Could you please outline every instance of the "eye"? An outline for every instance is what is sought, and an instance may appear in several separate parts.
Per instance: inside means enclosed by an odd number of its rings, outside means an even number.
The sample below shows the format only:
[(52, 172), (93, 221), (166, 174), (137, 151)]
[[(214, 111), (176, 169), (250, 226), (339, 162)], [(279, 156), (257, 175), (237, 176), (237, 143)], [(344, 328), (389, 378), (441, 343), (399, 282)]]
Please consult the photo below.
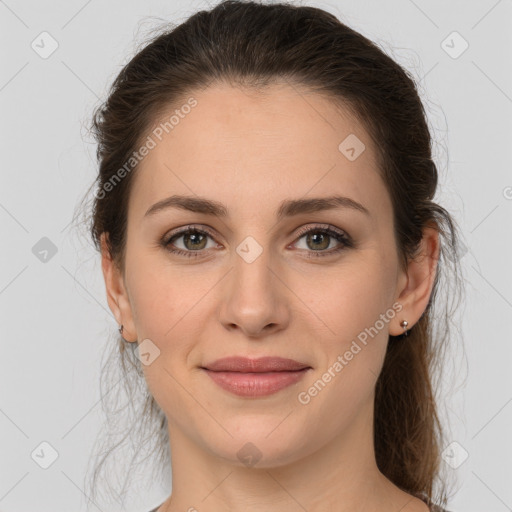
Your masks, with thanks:
[[(304, 228), (298, 232), (299, 239), (305, 238), (306, 249), (307, 251), (306, 257), (319, 257), (330, 256), (338, 253), (347, 248), (354, 247), (350, 237), (342, 231), (329, 226), (316, 226), (312, 228)], [(333, 239), (339, 242), (339, 246), (328, 251), (324, 250), (330, 246)], [(309, 247), (313, 247), (313, 250), (309, 251)]]
[[(213, 238), (213, 235), (208, 231), (191, 226), (189, 226), (183, 230), (179, 231), (163, 241), (164, 247), (171, 253), (187, 257), (196, 257), (201, 255), (201, 251), (206, 248), (205, 245), (205, 241), (207, 237)], [(184, 250), (176, 247), (173, 242), (174, 240), (178, 240), (182, 238), (183, 240)]]
[[(342, 231), (328, 225), (322, 225), (301, 229), (297, 235), (299, 240), (305, 237), (306, 249), (306, 257), (315, 257), (330, 256), (338, 253), (347, 248), (350, 248), (354, 246), (350, 237)], [(207, 245), (207, 237), (214, 239), (214, 235), (208, 230), (191, 225), (181, 230), (174, 233), (169, 237), (164, 237), (160, 244), (168, 251), (179, 256), (192, 257), (197, 257), (203, 255)], [(330, 246), (333, 239), (339, 243), (339, 246), (329, 250), (325, 250)], [(174, 242), (182, 239), (183, 248), (177, 247)], [(218, 245), (212, 244), (215, 248)], [(310, 251), (309, 247), (314, 247)]]

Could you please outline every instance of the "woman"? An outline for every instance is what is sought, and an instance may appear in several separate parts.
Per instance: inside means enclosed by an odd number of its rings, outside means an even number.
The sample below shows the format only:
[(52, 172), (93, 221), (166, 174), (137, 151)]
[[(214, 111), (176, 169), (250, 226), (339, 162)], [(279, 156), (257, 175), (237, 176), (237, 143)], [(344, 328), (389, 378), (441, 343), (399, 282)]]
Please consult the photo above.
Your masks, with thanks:
[(447, 339), (448, 309), (432, 314), (439, 283), (458, 275), (456, 225), (445, 209), (433, 201), (438, 179), (425, 113), (412, 77), (373, 43), (326, 12), (313, 7), (225, 1), (158, 35), (126, 65), (114, 82), (107, 101), (95, 113), (93, 125), (98, 142), (99, 173), (96, 184), (91, 232), (101, 256), (109, 306), (120, 326), (119, 353), (124, 369), (131, 356), (137, 370), (127, 380), (141, 378), (147, 386), (147, 400), (137, 421), (154, 425), (161, 456), (169, 449), (172, 465), (172, 494), (154, 511), (319, 511), (412, 512), (441, 511), (447, 503), (445, 482), (439, 480), (444, 442), (432, 385), (433, 373)]

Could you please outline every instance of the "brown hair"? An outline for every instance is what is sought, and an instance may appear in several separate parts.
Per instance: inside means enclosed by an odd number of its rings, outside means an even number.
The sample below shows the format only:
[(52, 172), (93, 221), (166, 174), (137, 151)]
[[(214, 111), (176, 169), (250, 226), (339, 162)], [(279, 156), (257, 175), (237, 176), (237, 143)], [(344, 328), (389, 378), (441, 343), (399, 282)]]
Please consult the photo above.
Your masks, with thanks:
[[(107, 193), (101, 192), (141, 145), (157, 119), (192, 93), (218, 82), (258, 89), (281, 80), (316, 91), (356, 115), (371, 137), (378, 154), (379, 169), (393, 204), (396, 242), (403, 269), (416, 254), (425, 226), (433, 225), (440, 233), (441, 253), (430, 301), (423, 315), (406, 337), (390, 337), (383, 368), (376, 384), (374, 427), (374, 439), (377, 464), (381, 472), (401, 489), (424, 498), (429, 505), (446, 506), (446, 481), (439, 478), (444, 437), (435, 398), (435, 375), (440, 372), (448, 342), (450, 322), (455, 308), (454, 301), (438, 307), (439, 299), (449, 297), (449, 277), (453, 278), (456, 290), (460, 291), (459, 242), (458, 228), (448, 212), (433, 201), (438, 181), (438, 172), (431, 153), (431, 138), (424, 108), (413, 77), (375, 44), (324, 10), (312, 7), (226, 0), (209, 11), (199, 11), (178, 26), (166, 26), (143, 47), (121, 71), (113, 83), (107, 99), (94, 113), (92, 127), (98, 146), (99, 171), (95, 184), (90, 231), (96, 248), (100, 251), (100, 235), (108, 232), (108, 250), (119, 268), (123, 270), (128, 200), (136, 165), (124, 174)], [(119, 343), (113, 347), (111, 362), (122, 369), (131, 407), (137, 381), (143, 392), (142, 411), (135, 415), (136, 426), (157, 429), (143, 438), (148, 442), (154, 441), (164, 463), (168, 458), (167, 419), (145, 387), (139, 361), (134, 355), (136, 344), (126, 345), (119, 336)], [(111, 452), (107, 450), (93, 474), (96, 483), (99, 469)], [(117, 393), (110, 393), (117, 381), (104, 393), (117, 401)], [(121, 442), (132, 437), (134, 429), (130, 426)], [(108, 406), (107, 411), (113, 416), (123, 410)], [(139, 380), (129, 374), (129, 369), (137, 373)], [(434, 498), (435, 483), (439, 494)]]

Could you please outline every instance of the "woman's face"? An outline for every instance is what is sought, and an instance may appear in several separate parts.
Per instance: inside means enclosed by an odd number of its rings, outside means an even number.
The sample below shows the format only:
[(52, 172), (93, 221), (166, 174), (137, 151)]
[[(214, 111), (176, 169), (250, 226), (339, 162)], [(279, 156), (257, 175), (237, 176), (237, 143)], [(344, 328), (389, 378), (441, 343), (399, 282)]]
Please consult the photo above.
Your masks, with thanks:
[[(191, 108), (170, 109), (163, 122), (176, 113), (174, 128), (152, 130), (152, 147), (137, 168), (129, 203), (124, 289), (119, 305), (119, 322), (124, 324), (124, 338), (145, 340), (146, 364), (142, 365), (149, 389), (167, 416), (170, 430), (206, 452), (242, 466), (246, 454), (259, 458), (258, 466), (275, 466), (299, 459), (336, 440), (355, 439), (358, 431), (367, 434), (372, 422), (374, 388), (383, 363), (389, 334), (399, 334), (401, 319), (414, 320), (402, 308), (401, 292), (407, 280), (398, 265), (390, 198), (377, 171), (376, 154), (370, 138), (357, 121), (335, 109), (327, 98), (287, 85), (273, 85), (261, 94), (220, 84), (192, 95), (198, 103)], [(254, 358), (274, 356), (296, 360), (310, 368), (300, 373), (297, 382), (265, 395), (242, 396), (217, 384), (203, 367), (228, 355)], [(211, 201), (225, 209), (224, 217), (173, 206), (146, 213), (157, 203), (174, 195)], [(348, 198), (363, 207), (350, 207), (348, 200), (316, 211), (315, 204), (280, 208), (289, 201), (308, 201), (336, 196)], [(200, 231), (186, 235), (177, 233), (192, 225)], [(348, 243), (336, 239), (336, 231), (346, 237)]]

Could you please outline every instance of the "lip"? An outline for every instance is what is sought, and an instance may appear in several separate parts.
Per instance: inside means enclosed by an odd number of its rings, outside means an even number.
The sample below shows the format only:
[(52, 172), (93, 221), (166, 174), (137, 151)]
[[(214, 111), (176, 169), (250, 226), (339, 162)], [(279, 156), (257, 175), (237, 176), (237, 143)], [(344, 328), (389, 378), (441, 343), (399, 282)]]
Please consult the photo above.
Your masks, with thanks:
[(230, 357), (220, 359), (201, 368), (218, 386), (238, 396), (255, 398), (270, 395), (294, 384), (301, 380), (311, 367), (303, 363), (290, 359), (275, 357), (266, 357), (255, 359), (251, 359), (243, 357)]
[(211, 363), (204, 365), (205, 369), (213, 371), (245, 372), (250, 373), (276, 372), (283, 371), (295, 371), (309, 368), (309, 365), (292, 359), (268, 356), (254, 359), (245, 357), (232, 356), (219, 359)]

